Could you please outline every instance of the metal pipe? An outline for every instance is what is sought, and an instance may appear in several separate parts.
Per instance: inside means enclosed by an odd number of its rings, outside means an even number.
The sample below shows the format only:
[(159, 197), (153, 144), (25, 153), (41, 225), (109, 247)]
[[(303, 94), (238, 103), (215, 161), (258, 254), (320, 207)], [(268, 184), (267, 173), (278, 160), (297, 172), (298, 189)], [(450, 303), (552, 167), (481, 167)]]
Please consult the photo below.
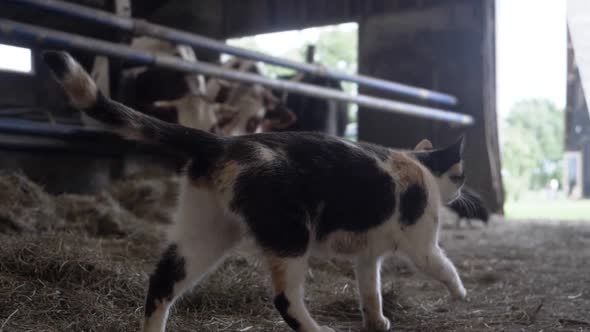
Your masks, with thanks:
[(209, 49), (222, 53), (293, 69), (310, 74), (345, 81), (353, 82), (363, 86), (386, 91), (427, 101), (431, 101), (447, 105), (457, 105), (457, 98), (451, 95), (404, 84), (366, 76), (350, 74), (337, 70), (327, 68), (314, 64), (293, 61), (271, 56), (260, 52), (234, 47), (220, 41), (210, 38), (189, 33), (148, 22), (144, 20), (121, 17), (105, 11), (94, 9), (80, 5), (53, 0), (7, 0), (47, 10), (56, 13), (81, 18), (99, 24), (112, 27), (132, 33), (167, 40), (179, 44), (185, 44), (193, 47)]
[(14, 119), (0, 120), (0, 150), (4, 149), (20, 151), (38, 151), (65, 152), (96, 156), (118, 156), (130, 151), (160, 156), (168, 158), (177, 157), (159, 147), (128, 141), (119, 137), (108, 131), (68, 125), (52, 125), (44, 123)]
[(131, 48), (131, 47), (63, 32), (2, 19), (0, 19), (0, 36), (7, 38), (14, 38), (41, 45), (68, 49), (78, 49), (128, 60), (146, 65), (153, 65), (174, 70), (197, 73), (234, 81), (258, 84), (280, 90), (339, 101), (355, 103), (361, 106), (392, 112), (466, 125), (472, 124), (474, 119), (470, 116), (439, 109), (363, 95), (350, 95), (342, 91), (304, 83), (273, 79), (250, 73), (237, 71), (202, 62), (189, 62), (173, 56), (152, 53)]
[(46, 123), (29, 121), (18, 119), (0, 119), (0, 133), (17, 134), (22, 134), (38, 136), (44, 136), (58, 138), (76, 136), (76, 135), (89, 137), (93, 135), (98, 135), (106, 133), (105, 131), (77, 126), (57, 124), (51, 125)]

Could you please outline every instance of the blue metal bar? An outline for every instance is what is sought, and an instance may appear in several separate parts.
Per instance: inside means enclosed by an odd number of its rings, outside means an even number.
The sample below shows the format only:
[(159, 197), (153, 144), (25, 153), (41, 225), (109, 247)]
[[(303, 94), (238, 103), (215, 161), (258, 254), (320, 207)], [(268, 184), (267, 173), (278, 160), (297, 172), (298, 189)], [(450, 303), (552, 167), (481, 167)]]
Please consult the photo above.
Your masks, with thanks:
[(15, 119), (2, 119), (0, 123), (0, 150), (47, 152), (58, 152), (70, 154), (85, 155), (100, 157), (109, 157), (118, 156), (130, 151), (140, 153), (152, 154), (174, 158), (174, 155), (161, 148), (125, 140), (108, 131), (80, 127), (69, 125), (58, 125)]
[(250, 73), (237, 71), (202, 62), (189, 62), (173, 56), (152, 53), (135, 49), (127, 46), (26, 24), (0, 19), (0, 36), (8, 39), (13, 38), (17, 40), (49, 47), (71, 49), (77, 49), (119, 58), (146, 65), (152, 65), (179, 71), (197, 73), (229, 80), (258, 84), (280, 90), (339, 101), (353, 103), (369, 108), (460, 124), (465, 125), (473, 124), (473, 120), (471, 116), (439, 109), (363, 95), (350, 95), (342, 91), (299, 82), (273, 79)]
[(218, 52), (263, 62), (282, 67), (290, 68), (313, 75), (321, 76), (343, 81), (353, 82), (363, 86), (386, 91), (427, 101), (431, 101), (451, 106), (457, 104), (457, 98), (451, 95), (404, 84), (362, 75), (349, 74), (344, 72), (327, 68), (313, 64), (298, 62), (271, 56), (263, 53), (230, 46), (223, 42), (209, 38), (154, 24), (143, 20), (122, 17), (103, 11), (75, 4), (52, 0), (5, 0), (46, 10), (56, 13), (81, 18), (99, 24), (138, 34), (166, 40), (181, 44), (189, 45), (193, 47), (213, 50)]

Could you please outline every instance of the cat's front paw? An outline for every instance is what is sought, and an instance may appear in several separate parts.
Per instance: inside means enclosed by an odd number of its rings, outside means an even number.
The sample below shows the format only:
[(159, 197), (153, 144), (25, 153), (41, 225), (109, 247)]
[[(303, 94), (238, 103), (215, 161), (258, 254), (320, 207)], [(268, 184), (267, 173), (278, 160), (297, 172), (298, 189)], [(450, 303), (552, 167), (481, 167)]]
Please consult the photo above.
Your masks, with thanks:
[(327, 326), (321, 326), (319, 332), (336, 332), (335, 330)]
[(389, 319), (383, 316), (377, 320), (365, 323), (365, 325), (363, 329), (363, 332), (384, 332), (389, 331), (391, 327), (391, 323)]
[(452, 291), (451, 296), (453, 300), (465, 300), (467, 294), (466, 290), (463, 285), (459, 285), (457, 288)]

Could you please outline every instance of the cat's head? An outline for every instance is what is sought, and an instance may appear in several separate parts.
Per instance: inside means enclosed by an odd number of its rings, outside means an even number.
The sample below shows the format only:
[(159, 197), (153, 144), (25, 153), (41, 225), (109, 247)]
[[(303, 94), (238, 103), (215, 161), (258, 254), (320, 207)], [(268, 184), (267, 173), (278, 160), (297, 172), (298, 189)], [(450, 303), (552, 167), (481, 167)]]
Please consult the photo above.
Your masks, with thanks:
[(434, 176), (438, 185), (443, 203), (448, 203), (454, 200), (460, 196), (465, 179), (463, 167), (463, 157), (464, 138), (462, 135), (456, 142), (444, 148), (434, 149), (431, 143), (426, 139), (417, 144), (413, 152), (417, 160), (428, 169)]

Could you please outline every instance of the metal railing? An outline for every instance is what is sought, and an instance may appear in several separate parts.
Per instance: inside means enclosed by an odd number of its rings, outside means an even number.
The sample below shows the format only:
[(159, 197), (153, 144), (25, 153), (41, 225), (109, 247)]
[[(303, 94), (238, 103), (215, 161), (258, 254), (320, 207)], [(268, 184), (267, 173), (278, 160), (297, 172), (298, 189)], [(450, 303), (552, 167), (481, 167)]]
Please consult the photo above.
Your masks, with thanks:
[(244, 58), (263, 62), (274, 65), (293, 69), (310, 74), (345, 81), (353, 82), (360, 85), (422, 100), (435, 102), (450, 106), (456, 105), (457, 101), (456, 97), (448, 94), (408, 85), (367, 76), (351, 74), (341, 71), (327, 68), (313, 64), (293, 61), (268, 55), (263, 53), (231, 46), (221, 41), (206, 37), (151, 23), (145, 20), (123, 17), (104, 11), (66, 2), (53, 0), (3, 0), (9, 2), (30, 6), (63, 15), (71, 16), (138, 35), (148, 36), (194, 47), (211, 50)]
[(3, 19), (0, 19), (0, 37), (43, 46), (47, 47), (82, 50), (123, 59), (145, 65), (150, 65), (179, 71), (197, 73), (234, 81), (259, 84), (275, 89), (338, 101), (355, 103), (361, 106), (380, 110), (466, 125), (472, 124), (474, 120), (471, 116), (450, 111), (363, 95), (351, 95), (342, 91), (304, 83), (268, 78), (263, 76), (245, 72), (241, 72), (202, 62), (191, 62), (169, 55), (138, 50), (128, 46), (73, 34)]

